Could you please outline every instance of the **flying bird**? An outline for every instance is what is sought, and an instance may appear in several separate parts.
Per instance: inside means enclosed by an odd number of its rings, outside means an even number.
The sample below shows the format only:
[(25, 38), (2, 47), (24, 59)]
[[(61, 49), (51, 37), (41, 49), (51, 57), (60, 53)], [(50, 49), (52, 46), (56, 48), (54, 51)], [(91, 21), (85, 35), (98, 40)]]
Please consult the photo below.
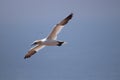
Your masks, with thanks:
[(39, 40), (34, 41), (32, 44), (34, 47), (30, 49), (26, 55), (25, 55), (24, 59), (29, 58), (37, 52), (46, 46), (60, 46), (66, 42), (57, 40), (57, 36), (61, 30), (64, 26), (66, 24), (67, 24), (70, 19), (72, 19), (73, 13), (72, 13), (69, 15), (60, 22), (57, 24), (56, 25), (52, 30), (48, 36), (46, 38)]

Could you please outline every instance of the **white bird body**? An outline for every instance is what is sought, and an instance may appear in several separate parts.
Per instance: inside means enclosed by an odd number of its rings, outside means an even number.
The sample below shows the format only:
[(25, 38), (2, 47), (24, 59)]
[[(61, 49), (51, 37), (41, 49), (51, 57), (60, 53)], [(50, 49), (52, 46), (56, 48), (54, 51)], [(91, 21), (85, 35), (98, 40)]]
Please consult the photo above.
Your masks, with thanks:
[(58, 43), (58, 41), (54, 40), (45, 40), (47, 41), (43, 42), (44, 45), (49, 46), (56, 46)]
[(34, 43), (38, 43), (35, 45), (41, 45), (52, 46), (56, 46), (58, 43), (58, 41), (54, 40), (50, 40), (45, 38), (45, 39), (38, 40), (34, 41), (33, 45), (34, 45)]
[(73, 14), (72, 13), (64, 19), (54, 27), (50, 34), (48, 35), (49, 36), (43, 39), (34, 41), (32, 45), (34, 45), (34, 47), (29, 50), (27, 54), (26, 54), (24, 58), (25, 58), (25, 59), (30, 57), (41, 49), (45, 47), (46, 46), (61, 46), (64, 42), (65, 44), (65, 42), (57, 40), (56, 41), (57, 37), (57, 36), (61, 30), (64, 26), (64, 25), (68, 23), (68, 21), (72, 18)]

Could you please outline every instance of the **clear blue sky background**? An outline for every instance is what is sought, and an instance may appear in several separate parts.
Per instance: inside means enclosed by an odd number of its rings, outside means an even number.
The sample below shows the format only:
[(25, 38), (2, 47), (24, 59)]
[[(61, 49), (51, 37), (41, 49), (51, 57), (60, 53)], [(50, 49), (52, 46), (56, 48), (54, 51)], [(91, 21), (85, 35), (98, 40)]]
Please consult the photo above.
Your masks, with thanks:
[[(0, 80), (120, 80), (120, 0), (0, 0)], [(24, 60), (24, 56), (29, 49), (31, 48), (31, 44), (34, 40), (43, 38), (47, 36), (51, 30), (54, 25), (61, 20), (71, 13), (72, 12), (75, 14), (72, 20), (66, 25), (59, 35), (58, 39), (65, 41), (69, 43), (60, 47), (47, 47), (43, 49), (29, 59)]]

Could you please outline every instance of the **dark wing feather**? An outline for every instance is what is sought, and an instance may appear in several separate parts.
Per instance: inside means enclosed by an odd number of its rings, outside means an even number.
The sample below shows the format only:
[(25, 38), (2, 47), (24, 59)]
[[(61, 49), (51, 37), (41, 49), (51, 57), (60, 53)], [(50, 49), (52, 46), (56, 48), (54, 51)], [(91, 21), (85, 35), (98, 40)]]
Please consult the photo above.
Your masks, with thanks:
[(63, 25), (67, 24), (70, 19), (72, 18), (73, 14), (72, 12), (71, 14), (64, 19), (59, 23), (59, 25)]
[(29, 58), (37, 52), (38, 51), (36, 51), (33, 49), (29, 51), (28, 52), (25, 56), (24, 59)]
[(69, 15), (59, 23), (53, 28), (50, 34), (47, 38), (48, 39), (55, 40), (56, 39), (58, 34), (64, 26), (64, 25), (68, 23), (68, 21), (72, 18), (73, 14), (72, 12), (70, 15)]
[(24, 59), (29, 58), (41, 49), (45, 47), (45, 45), (38, 45), (29, 50), (27, 54), (25, 55)]

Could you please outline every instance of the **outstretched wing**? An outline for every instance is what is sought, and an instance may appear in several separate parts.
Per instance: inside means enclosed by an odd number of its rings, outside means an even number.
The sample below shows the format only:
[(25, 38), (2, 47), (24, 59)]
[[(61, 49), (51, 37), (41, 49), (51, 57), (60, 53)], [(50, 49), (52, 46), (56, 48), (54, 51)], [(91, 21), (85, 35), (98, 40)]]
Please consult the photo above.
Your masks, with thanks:
[(47, 39), (51, 40), (55, 40), (56, 39), (58, 34), (64, 26), (64, 25), (68, 23), (68, 21), (72, 18), (73, 14), (72, 12), (70, 15), (69, 15), (59, 23), (55, 26), (50, 34), (47, 38)]
[(26, 55), (25, 55), (24, 59), (29, 58), (41, 49), (45, 47), (45, 45), (38, 45), (30, 49)]

